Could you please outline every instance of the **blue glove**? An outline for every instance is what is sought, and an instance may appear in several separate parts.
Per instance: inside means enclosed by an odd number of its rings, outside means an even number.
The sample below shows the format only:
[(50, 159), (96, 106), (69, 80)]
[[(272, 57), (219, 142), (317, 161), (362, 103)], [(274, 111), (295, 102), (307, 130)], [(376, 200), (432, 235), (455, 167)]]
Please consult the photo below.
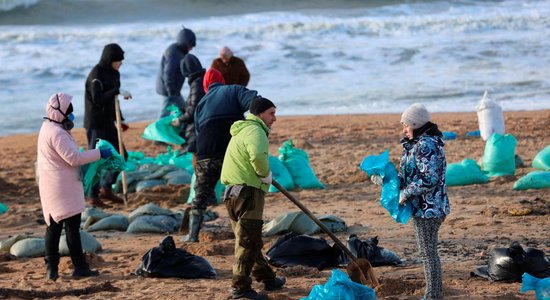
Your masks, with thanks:
[(98, 149), (100, 150), (100, 154), (101, 158), (105, 159), (111, 156), (112, 154), (112, 153), (111, 149), (107, 148), (103, 148), (105, 149)]

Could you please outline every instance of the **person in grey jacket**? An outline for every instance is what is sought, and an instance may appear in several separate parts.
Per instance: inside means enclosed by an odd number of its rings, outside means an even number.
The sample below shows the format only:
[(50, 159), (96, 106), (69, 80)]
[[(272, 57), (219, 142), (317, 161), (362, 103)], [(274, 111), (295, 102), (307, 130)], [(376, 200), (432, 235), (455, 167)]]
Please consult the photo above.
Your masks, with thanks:
[(157, 78), (156, 85), (156, 92), (163, 97), (163, 102), (160, 117), (165, 117), (171, 113), (167, 109), (168, 106), (174, 105), (183, 111), (185, 107), (185, 103), (181, 93), (181, 89), (185, 79), (180, 70), (180, 65), (185, 56), (192, 48), (196, 46), (196, 38), (194, 32), (188, 28), (184, 28), (178, 33), (177, 42), (170, 45), (163, 53)]

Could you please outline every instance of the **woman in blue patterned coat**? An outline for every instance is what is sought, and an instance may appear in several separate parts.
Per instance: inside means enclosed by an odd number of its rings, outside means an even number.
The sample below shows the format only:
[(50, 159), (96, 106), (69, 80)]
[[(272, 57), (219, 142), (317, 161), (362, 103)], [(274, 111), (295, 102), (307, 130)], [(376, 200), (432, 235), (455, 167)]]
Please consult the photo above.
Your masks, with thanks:
[(438, 231), (446, 216), (450, 211), (445, 182), (446, 160), (443, 148), (442, 134), (435, 123), (430, 122), (430, 115), (425, 106), (419, 103), (415, 103), (405, 110), (401, 118), (404, 137), (401, 141), (403, 149), (400, 165), (399, 176), (401, 183), (399, 199), (400, 205), (410, 201), (413, 207), (413, 223), (416, 240), (420, 256), (423, 262), (426, 284), (425, 299), (443, 299), (442, 274), (439, 256), (437, 248), (438, 238)]

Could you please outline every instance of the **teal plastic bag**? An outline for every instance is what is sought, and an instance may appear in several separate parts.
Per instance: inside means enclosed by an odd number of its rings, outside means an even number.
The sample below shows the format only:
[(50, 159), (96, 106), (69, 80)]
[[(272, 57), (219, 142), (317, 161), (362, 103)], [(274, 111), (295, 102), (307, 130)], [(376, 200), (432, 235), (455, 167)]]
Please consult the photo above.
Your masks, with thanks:
[(1, 215), (7, 212), (8, 211), (8, 207), (5, 204), (1, 203), (0, 204), (0, 215)]
[(533, 171), (518, 179), (514, 184), (513, 189), (516, 190), (539, 189), (550, 188), (550, 171)]
[(147, 126), (142, 134), (142, 138), (150, 140), (162, 142), (170, 144), (181, 145), (186, 141), (179, 134), (180, 129), (173, 126), (171, 124), (172, 121), (180, 116), (181, 112), (176, 106), (170, 106), (166, 109), (173, 112), (172, 114), (161, 118), (155, 122)]
[(412, 215), (412, 205), (410, 201), (407, 201), (405, 205), (400, 205), (399, 201), (400, 181), (394, 164), (389, 161), (389, 149), (377, 156), (375, 155), (367, 156), (360, 165), (360, 169), (366, 172), (369, 176), (374, 175), (380, 175), (383, 179), (382, 189), (380, 199), (381, 205), (389, 212), (391, 217), (398, 223), (406, 224)]
[(359, 300), (357, 299), (366, 300), (376, 300), (376, 295), (375, 291), (367, 286), (351, 281), (348, 276), (344, 272), (337, 269), (333, 269), (331, 276), (325, 285), (315, 285), (312, 289), (307, 298), (301, 298), (301, 300)]
[[(294, 189), (295, 185), (292, 179), (292, 177), (288, 170), (285, 166), (283, 162), (281, 162), (276, 156), (269, 155), (269, 161), (270, 169), (272, 173), (272, 178), (280, 184), (284, 188), (288, 190)], [(278, 192), (278, 189), (271, 185), (268, 191), (273, 193)]]
[(99, 139), (96, 145), (95, 149), (104, 149), (108, 148), (112, 151), (112, 155), (106, 159), (101, 158), (97, 161), (86, 165), (81, 168), (82, 173), (85, 174), (83, 180), (84, 187), (84, 191), (85, 195), (90, 195), (92, 187), (100, 181), (102, 172), (117, 172), (125, 170), (125, 162), (123, 158), (108, 141)]
[(283, 144), (279, 149), (280, 154), (279, 158), (285, 165), (292, 177), (294, 184), (304, 189), (313, 189), (317, 188), (322, 189), (326, 188), (318, 179), (309, 163), (309, 158), (307, 154), (303, 149), (295, 148), (291, 140), (287, 140)]
[(473, 184), (480, 184), (489, 182), (489, 179), (487, 175), (481, 171), (481, 169), (474, 160), (470, 159), (465, 159), (460, 163), (452, 163), (447, 166), (446, 175), (446, 186), (457, 186)]
[(519, 293), (525, 293), (528, 291), (535, 291), (536, 299), (539, 300), (550, 300), (550, 277), (542, 279), (532, 276), (525, 272), (522, 276), (522, 285)]
[(539, 169), (547, 171), (550, 171), (550, 145), (548, 145), (542, 150), (537, 154), (533, 160), (532, 165), (533, 168)]
[[(222, 200), (222, 195), (225, 189), (225, 185), (222, 184), (220, 180), (219, 179), (215, 187), (215, 193), (218, 205), (219, 204), (220, 204)], [(195, 192), (194, 188), (196, 179), (196, 176), (193, 172), (193, 174), (190, 185), (190, 191), (187, 202), (190, 205), (195, 197)]]
[(513, 135), (509, 134), (502, 135), (495, 133), (487, 140), (484, 152), (483, 163), (484, 171), (486, 171), (490, 177), (510, 175), (514, 175), (516, 166), (515, 165), (515, 149), (517, 141)]

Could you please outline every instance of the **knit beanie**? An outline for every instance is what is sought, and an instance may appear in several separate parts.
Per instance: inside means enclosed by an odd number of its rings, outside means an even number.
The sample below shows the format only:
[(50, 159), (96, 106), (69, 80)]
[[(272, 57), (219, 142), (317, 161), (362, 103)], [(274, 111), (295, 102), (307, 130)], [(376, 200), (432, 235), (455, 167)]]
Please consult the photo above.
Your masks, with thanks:
[(208, 87), (213, 83), (218, 83), (225, 84), (225, 81), (222, 74), (218, 70), (211, 68), (209, 68), (206, 72), (204, 76), (203, 83), (203, 87), (206, 94), (208, 91)]
[(424, 125), (431, 120), (430, 114), (424, 105), (420, 103), (414, 103), (406, 109), (403, 113), (401, 117), (401, 123), (405, 124), (415, 129), (419, 128)]
[(251, 101), (249, 112), (255, 115), (258, 115), (262, 113), (268, 109), (272, 107), (276, 107), (273, 103), (273, 102), (266, 98), (264, 98), (260, 96), (258, 96)]

